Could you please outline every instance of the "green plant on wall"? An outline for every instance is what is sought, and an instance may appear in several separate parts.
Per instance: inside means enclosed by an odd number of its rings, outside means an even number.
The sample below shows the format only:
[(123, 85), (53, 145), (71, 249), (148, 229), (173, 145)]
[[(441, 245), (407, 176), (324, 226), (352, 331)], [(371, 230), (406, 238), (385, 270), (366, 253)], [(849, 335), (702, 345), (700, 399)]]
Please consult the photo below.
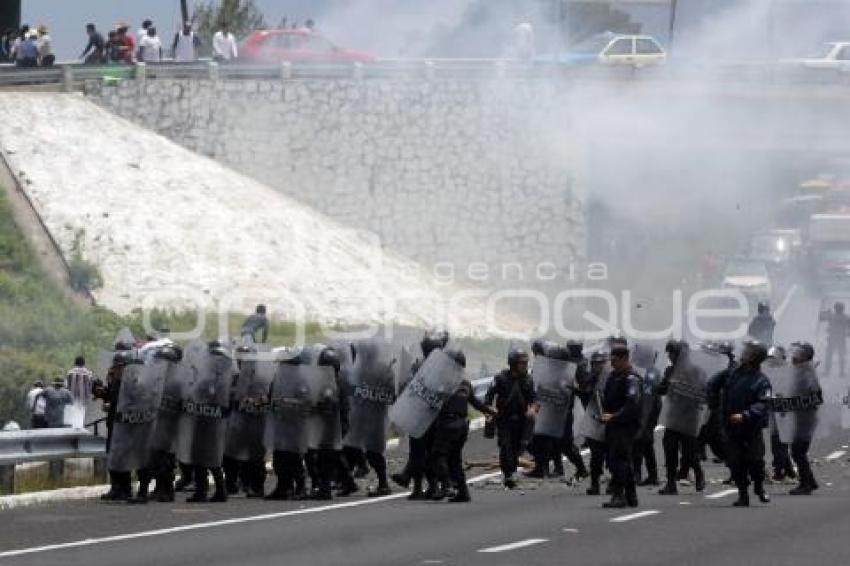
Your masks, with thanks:
[(69, 269), (69, 279), (72, 289), (79, 292), (89, 292), (102, 287), (103, 283), (101, 274), (97, 266), (93, 263), (85, 259), (83, 255), (84, 239), (85, 234), (82, 229), (76, 233), (68, 265)]

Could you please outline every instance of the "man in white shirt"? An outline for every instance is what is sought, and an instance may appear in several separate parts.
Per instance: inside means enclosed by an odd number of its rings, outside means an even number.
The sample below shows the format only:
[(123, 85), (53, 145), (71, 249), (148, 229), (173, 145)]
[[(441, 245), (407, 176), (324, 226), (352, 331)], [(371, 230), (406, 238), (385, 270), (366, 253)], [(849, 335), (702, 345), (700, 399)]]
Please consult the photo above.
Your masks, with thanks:
[(162, 58), (162, 44), (160, 39), (157, 35), (157, 31), (155, 27), (151, 26), (147, 30), (147, 34), (139, 41), (139, 50), (137, 59), (146, 63), (159, 63)]
[(142, 26), (137, 32), (137, 45), (141, 45), (144, 38), (147, 37), (149, 28), (152, 27), (153, 23), (150, 19), (143, 20)]
[(172, 47), (175, 61), (182, 62), (191, 62), (197, 60), (197, 50), (200, 44), (200, 41), (192, 30), (191, 23), (187, 22), (183, 24), (183, 29), (175, 35), (174, 41)]
[(224, 23), (221, 29), (214, 34), (213, 41), (213, 56), (216, 61), (223, 62), (228, 62), (234, 60), (238, 57), (238, 52), (236, 40), (234, 36), (230, 31), (227, 23)]
[(47, 428), (47, 422), (45, 417), (46, 401), (41, 394), (44, 390), (44, 385), (42, 381), (36, 381), (26, 397), (27, 407), (31, 414), (31, 429)]

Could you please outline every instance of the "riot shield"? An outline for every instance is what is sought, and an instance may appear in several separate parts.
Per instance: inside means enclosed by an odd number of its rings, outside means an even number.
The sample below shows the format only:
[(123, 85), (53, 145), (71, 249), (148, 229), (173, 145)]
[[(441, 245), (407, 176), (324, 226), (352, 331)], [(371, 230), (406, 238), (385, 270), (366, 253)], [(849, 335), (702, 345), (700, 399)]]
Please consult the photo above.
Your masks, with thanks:
[(686, 354), (681, 354), (679, 359), (673, 368), (667, 393), (663, 397), (661, 413), (659, 419), (660, 423), (666, 428), (691, 437), (697, 437), (702, 426), (707, 422), (708, 414), (706, 383), (707, 379), (706, 372), (699, 366), (694, 363), (694, 359), (702, 360), (701, 351), (693, 351)]
[(163, 391), (157, 417), (157, 422), (151, 446), (151, 451), (161, 451), (171, 454), (175, 453), (179, 434), (183, 403), (187, 398), (187, 392), (186, 387), (189, 382), (192, 372), (188, 362), (168, 362), (166, 368)]
[(438, 415), (446, 399), (456, 391), (464, 376), (463, 369), (455, 360), (438, 348), (431, 352), (390, 410), (390, 419), (403, 432), (413, 438), (421, 438), (427, 431)]
[(307, 425), (311, 410), (312, 388), (317, 378), (316, 367), (293, 363), (279, 363), (275, 373), (270, 395), (270, 413), (267, 419), (267, 445), (277, 451), (295, 452), (301, 454), (306, 453), (309, 442), (308, 427)]
[(719, 352), (708, 349), (699, 348), (689, 353), (691, 362), (704, 371), (707, 380), (718, 373), (729, 368), (729, 360), (727, 356)]
[(342, 444), (372, 452), (383, 453), (386, 448), (386, 435), (388, 420), (388, 409), (395, 399), (395, 384), (394, 361), (390, 345), (380, 340), (360, 341), (355, 346), (356, 354), (350, 376), (352, 390), (349, 417), (349, 428)]
[(308, 421), (308, 444), (310, 449), (324, 449), (339, 450), (341, 446), (340, 392), (338, 386), (334, 368), (330, 366), (316, 366), (314, 380), (310, 388), (312, 409)]
[(796, 366), (766, 363), (763, 368), (771, 383), (772, 395), (772, 423), (782, 443), (789, 444), (795, 441), (811, 441), (815, 436), (818, 426), (818, 407), (823, 404), (823, 395), (813, 367), (809, 364)]
[(576, 435), (581, 438), (594, 440), (600, 442), (604, 442), (606, 437), (605, 426), (601, 419), (602, 413), (602, 404), (601, 397), (604, 390), (607, 379), (610, 374), (610, 370), (604, 370), (596, 385), (577, 428)]
[(127, 472), (147, 468), (151, 445), (164, 386), (166, 370), (166, 364), (163, 360), (151, 359), (147, 364), (131, 363), (123, 368), (108, 460), (108, 468), (113, 471)]
[(179, 437), (177, 455), (179, 461), (186, 464), (210, 468), (220, 467), (222, 463), (229, 405), (229, 400), (233, 371), (233, 361), (229, 356), (222, 353), (211, 353), (205, 343), (193, 342), (186, 348), (184, 358), (187, 362), (192, 373), (187, 389), (187, 398), (184, 402)]
[(275, 363), (270, 360), (241, 360), (238, 375), (232, 397), (231, 410), (228, 420), (225, 448), (225, 456), (241, 462), (264, 460), (266, 453), (265, 438), (266, 418), (270, 390), (277, 368)]
[(563, 436), (575, 386), (576, 364), (539, 355), (534, 357), (532, 368), (532, 375), (535, 388), (535, 396), (540, 408), (535, 418), (534, 427), (535, 434), (558, 438)]

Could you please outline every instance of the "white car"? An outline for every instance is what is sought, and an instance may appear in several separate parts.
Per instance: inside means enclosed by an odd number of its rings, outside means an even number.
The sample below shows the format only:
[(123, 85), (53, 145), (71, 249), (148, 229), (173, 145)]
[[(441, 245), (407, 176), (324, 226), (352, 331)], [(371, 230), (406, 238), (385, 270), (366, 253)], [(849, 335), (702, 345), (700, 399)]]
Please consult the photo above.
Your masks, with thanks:
[(726, 266), (721, 285), (722, 289), (737, 289), (749, 299), (757, 301), (763, 300), (770, 301), (772, 294), (772, 285), (765, 262), (747, 258), (736, 258), (729, 261)]
[(784, 60), (783, 62), (798, 65), (805, 68), (850, 71), (850, 42), (831, 42), (825, 44), (823, 52), (816, 57)]
[(650, 36), (604, 33), (592, 37), (572, 47), (568, 52), (551, 55), (542, 55), (535, 59), (539, 61), (557, 62), (572, 65), (592, 64), (597, 63), (605, 65), (629, 65), (637, 67), (647, 66), (660, 64), (666, 61), (667, 55), (663, 48), (657, 40)]

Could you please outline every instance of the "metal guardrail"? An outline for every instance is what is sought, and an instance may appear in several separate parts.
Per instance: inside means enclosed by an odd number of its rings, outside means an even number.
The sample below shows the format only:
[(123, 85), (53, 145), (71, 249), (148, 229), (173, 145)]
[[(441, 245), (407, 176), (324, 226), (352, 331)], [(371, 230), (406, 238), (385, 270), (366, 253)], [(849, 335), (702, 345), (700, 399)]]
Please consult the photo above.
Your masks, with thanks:
[(604, 81), (619, 80), (663, 80), (685, 82), (689, 81), (752, 84), (849, 84), (850, 73), (838, 71), (807, 69), (788, 64), (766, 63), (669, 64), (643, 67), (591, 65), (587, 66), (570, 66), (555, 62), (524, 62), (507, 59), (454, 59), (402, 60), (398, 59), (364, 63), (320, 63), (286, 62), (279, 64), (262, 64), (244, 63), (220, 64), (211, 61), (188, 63), (167, 62), (158, 64), (108, 65), (65, 64), (50, 68), (19, 69), (14, 67), (0, 67), (0, 87), (27, 85), (61, 85), (66, 90), (71, 90), (88, 81), (97, 80), (110, 81), (158, 79), (245, 79), (268, 80), (310, 79), (407, 79), (461, 78), (484, 79), (515, 78), (556, 78), (568, 80)]
[(106, 443), (105, 438), (97, 436), (86, 430), (63, 428), (55, 429), (39, 429), (8, 432), (0, 432), (0, 493), (15, 493), (15, 466), (22, 463), (33, 462), (49, 462), (49, 475), (51, 479), (61, 479), (64, 473), (64, 460), (71, 458), (91, 458), (101, 462), (106, 456)]
[(85, 430), (65, 428), (56, 429), (38, 429), (9, 432), (0, 432), (0, 466), (5, 466), (27, 462), (72, 458), (101, 458), (105, 456), (105, 439)]

